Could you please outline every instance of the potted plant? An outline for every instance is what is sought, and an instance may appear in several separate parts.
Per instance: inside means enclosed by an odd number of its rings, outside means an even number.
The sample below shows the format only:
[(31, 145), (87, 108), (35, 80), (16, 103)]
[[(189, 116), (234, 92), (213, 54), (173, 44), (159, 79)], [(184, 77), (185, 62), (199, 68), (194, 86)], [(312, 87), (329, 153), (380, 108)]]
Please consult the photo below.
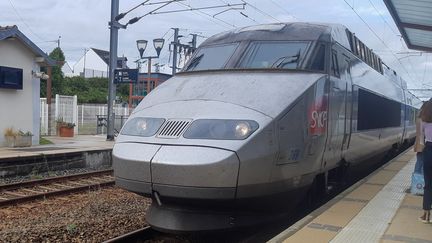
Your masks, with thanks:
[(73, 137), (74, 135), (74, 131), (75, 123), (65, 122), (62, 117), (57, 120), (57, 132), (60, 137)]
[(4, 130), (4, 135), (6, 139), (6, 143), (8, 147), (30, 147), (32, 144), (32, 138), (33, 134), (30, 131), (24, 132), (21, 130), (16, 131), (12, 128), (8, 128)]

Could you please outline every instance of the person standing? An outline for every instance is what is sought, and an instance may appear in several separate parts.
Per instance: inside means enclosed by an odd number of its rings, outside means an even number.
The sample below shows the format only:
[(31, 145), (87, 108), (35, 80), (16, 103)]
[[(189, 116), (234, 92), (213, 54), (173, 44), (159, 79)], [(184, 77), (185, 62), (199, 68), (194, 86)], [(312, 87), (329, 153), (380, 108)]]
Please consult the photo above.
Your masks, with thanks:
[(416, 162), (415, 166), (414, 173), (423, 174), (423, 152), (422, 154), (425, 145), (424, 144), (424, 134), (421, 128), (421, 121), (422, 111), (427, 102), (424, 102), (420, 109), (418, 116), (416, 118), (416, 137), (414, 145), (414, 152), (416, 152)]
[(424, 134), (425, 138), (425, 146), (423, 152), (424, 159), (423, 163), (424, 181), (425, 182), (423, 200), (423, 206), (424, 214), (418, 219), (425, 223), (431, 223), (431, 217), (430, 212), (432, 204), (432, 102), (429, 101), (425, 103), (421, 112), (421, 116), (420, 117), (422, 121), (421, 124), (421, 128)]

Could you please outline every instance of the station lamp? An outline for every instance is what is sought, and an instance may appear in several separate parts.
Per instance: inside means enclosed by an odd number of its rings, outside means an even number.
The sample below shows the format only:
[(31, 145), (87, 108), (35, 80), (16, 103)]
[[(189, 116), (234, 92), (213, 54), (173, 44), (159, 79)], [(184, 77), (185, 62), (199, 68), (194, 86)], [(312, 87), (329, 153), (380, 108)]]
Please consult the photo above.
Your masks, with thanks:
[(146, 40), (139, 40), (135, 41), (137, 42), (137, 47), (139, 51), (141, 59), (143, 59), (143, 55), (147, 45), (148, 41)]
[(137, 47), (140, 54), (140, 58), (143, 59), (148, 59), (148, 64), (147, 62), (148, 69), (148, 73), (147, 86), (146, 91), (147, 89), (147, 95), (150, 91), (151, 87), (150, 85), (151, 81), (151, 63), (152, 59), (159, 58), (160, 54), (161, 51), (164, 45), (165, 40), (162, 38), (155, 38), (157, 39), (153, 39), (153, 45), (156, 51), (157, 55), (158, 56), (143, 56), (145, 50), (147, 46), (148, 42), (147, 40), (137, 40)]
[(164, 45), (164, 39), (162, 38), (158, 38), (153, 40), (154, 47), (157, 53), (158, 58), (160, 55), (160, 53)]

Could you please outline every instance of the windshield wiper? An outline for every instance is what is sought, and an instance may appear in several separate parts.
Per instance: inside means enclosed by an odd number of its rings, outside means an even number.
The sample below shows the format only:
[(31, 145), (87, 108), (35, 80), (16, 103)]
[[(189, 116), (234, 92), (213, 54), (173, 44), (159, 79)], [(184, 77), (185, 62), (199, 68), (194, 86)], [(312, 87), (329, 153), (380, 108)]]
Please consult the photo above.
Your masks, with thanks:
[(288, 64), (292, 63), (296, 63), (298, 60), (300, 56), (300, 50), (296, 55), (286, 56), (281, 57), (276, 60), (270, 67), (273, 68), (281, 68)]
[(205, 54), (200, 54), (202, 55), (197, 56), (191, 60), (189, 64), (186, 69), (186, 71), (188, 71), (195, 68), (199, 64), (201, 60), (204, 55)]

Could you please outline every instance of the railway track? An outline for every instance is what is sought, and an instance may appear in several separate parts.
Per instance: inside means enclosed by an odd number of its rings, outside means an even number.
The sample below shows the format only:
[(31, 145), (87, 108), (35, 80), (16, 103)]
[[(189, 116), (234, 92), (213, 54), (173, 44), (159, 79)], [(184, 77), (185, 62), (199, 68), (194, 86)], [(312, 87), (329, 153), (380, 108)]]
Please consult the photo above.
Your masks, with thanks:
[(104, 243), (108, 243), (127, 242), (136, 242), (140, 240), (150, 240), (157, 232), (153, 230), (152, 230), (150, 226), (146, 226), (142, 228), (125, 234), (109, 240), (102, 242)]
[(106, 170), (76, 174), (72, 175), (42, 179), (10, 184), (2, 185), (0, 187), (0, 207), (34, 200), (81, 191), (106, 186), (114, 185), (114, 178), (112, 175), (113, 171), (112, 169)]

